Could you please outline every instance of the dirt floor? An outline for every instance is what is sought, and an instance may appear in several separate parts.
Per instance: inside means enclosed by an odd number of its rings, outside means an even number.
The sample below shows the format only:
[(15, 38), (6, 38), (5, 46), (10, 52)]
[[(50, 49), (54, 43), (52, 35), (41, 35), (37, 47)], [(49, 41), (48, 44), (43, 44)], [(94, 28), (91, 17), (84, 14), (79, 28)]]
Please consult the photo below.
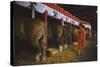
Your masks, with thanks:
[(86, 42), (85, 48), (82, 55), (78, 56), (77, 53), (77, 45), (71, 45), (66, 48), (63, 49), (63, 52), (59, 52), (59, 50), (57, 49), (51, 48), (52, 50), (50, 53), (50, 57), (49, 55), (46, 59), (46, 61), (35, 62), (35, 54), (29, 51), (25, 51), (25, 50), (21, 52), (20, 53), (16, 60), (16, 65), (25, 65), (29, 64), (27, 65), (36, 64), (47, 64), (62, 63), (77, 62), (78, 62), (82, 61), (80, 62), (85, 61), (92, 61), (97, 60), (97, 48), (95, 43), (90, 44), (92, 45), (87, 45), (87, 44)]

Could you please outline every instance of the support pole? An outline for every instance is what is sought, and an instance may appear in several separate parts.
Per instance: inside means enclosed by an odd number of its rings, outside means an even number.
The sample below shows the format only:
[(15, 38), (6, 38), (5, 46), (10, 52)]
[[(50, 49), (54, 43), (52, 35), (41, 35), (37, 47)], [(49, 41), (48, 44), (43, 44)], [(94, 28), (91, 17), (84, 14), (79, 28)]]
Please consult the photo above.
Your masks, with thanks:
[(63, 29), (62, 29), (62, 34), (60, 38), (60, 44), (59, 49), (60, 47), (60, 52), (64, 51), (63, 50), (63, 32), (64, 28), (63, 28), (64, 26), (64, 22), (62, 18), (61, 23), (61, 25)]
[(47, 18), (47, 12), (45, 12), (45, 24), (46, 36), (46, 41), (45, 48), (47, 51), (48, 45), (48, 29)]
[[(48, 36), (47, 31), (48, 33), (47, 26), (48, 28), (47, 23), (47, 11), (45, 11), (44, 16), (45, 25), (44, 23), (45, 27), (45, 45), (43, 47), (43, 61), (47, 60), (46, 59), (46, 53), (48, 45), (48, 38), (47, 34)], [(45, 63), (46, 63), (46, 62), (45, 61)]]
[(72, 41), (72, 25), (70, 23), (70, 30), (69, 28), (70, 32), (69, 31), (70, 35), (70, 40), (69, 38), (70, 42), (69, 45), (73, 44), (71, 43)]
[(61, 45), (63, 46), (64, 43), (63, 42), (64, 38), (63, 40), (64, 30), (64, 20), (62, 19), (61, 21), (63, 30), (61, 38)]

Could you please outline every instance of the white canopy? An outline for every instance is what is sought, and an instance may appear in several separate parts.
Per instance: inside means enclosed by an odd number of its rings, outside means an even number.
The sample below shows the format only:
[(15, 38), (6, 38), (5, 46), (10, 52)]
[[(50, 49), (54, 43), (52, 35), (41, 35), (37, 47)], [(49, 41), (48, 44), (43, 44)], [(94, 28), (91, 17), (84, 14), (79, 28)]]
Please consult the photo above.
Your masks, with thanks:
[(21, 6), (26, 7), (28, 7), (32, 4), (30, 2), (24, 1), (17, 1), (15, 2)]
[[(65, 15), (64, 15), (56, 10), (52, 8), (51, 8), (48, 6), (42, 3), (38, 2), (35, 3), (37, 4), (33, 4), (33, 8), (34, 6), (33, 10), (34, 10), (34, 7), (36, 11), (43, 14), (43, 12), (44, 14), (46, 10), (48, 15), (56, 18), (57, 19), (63, 19), (61, 20), (66, 21), (71, 24), (76, 25), (78, 26), (79, 24), (80, 23), (75, 20)], [(32, 4), (30, 2), (24, 1), (17, 1), (15, 2), (21, 6), (26, 7), (28, 7)], [(83, 24), (85, 27), (91, 29), (91, 25), (85, 24)], [(34, 11), (32, 11), (32, 17), (34, 17), (33, 13), (34, 14), (35, 14)]]

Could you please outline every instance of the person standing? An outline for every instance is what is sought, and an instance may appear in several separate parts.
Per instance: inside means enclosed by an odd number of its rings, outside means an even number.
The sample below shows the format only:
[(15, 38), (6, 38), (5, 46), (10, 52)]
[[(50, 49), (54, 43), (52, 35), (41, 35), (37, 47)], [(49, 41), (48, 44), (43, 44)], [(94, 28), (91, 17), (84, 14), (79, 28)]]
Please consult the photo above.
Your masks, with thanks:
[(85, 30), (83, 26), (84, 25), (80, 25), (80, 29), (78, 31), (78, 55), (81, 55), (83, 50), (84, 50), (85, 40)]

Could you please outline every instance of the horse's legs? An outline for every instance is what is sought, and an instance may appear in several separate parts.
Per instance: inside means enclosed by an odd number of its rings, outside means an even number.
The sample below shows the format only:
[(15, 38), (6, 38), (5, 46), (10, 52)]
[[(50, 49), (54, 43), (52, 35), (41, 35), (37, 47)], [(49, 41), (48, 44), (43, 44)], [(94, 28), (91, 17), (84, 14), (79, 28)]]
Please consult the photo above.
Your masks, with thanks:
[(59, 51), (62, 52), (63, 51), (63, 47), (62, 38), (59, 37), (58, 39)]
[(35, 39), (33, 42), (33, 43), (37, 50), (35, 51), (37, 51), (36, 54), (36, 58), (35, 58), (37, 62), (41, 61), (41, 58), (43, 60), (47, 59), (45, 57), (46, 54), (45, 45), (46, 44), (45, 39), (42, 35), (40, 39)]
[(42, 56), (42, 60), (45, 61), (46, 59), (46, 47), (45, 49), (46, 39), (44, 34), (40, 39), (39, 41), (41, 44), (41, 48)]
[(68, 39), (67, 35), (63, 37), (64, 39), (63, 40), (64, 48), (67, 48), (68, 46)]
[(40, 61), (41, 52), (41, 48), (39, 44), (39, 41), (36, 39), (35, 39), (32, 41), (34, 46), (35, 46), (36, 50), (36, 58), (35, 56), (36, 62), (38, 62)]

